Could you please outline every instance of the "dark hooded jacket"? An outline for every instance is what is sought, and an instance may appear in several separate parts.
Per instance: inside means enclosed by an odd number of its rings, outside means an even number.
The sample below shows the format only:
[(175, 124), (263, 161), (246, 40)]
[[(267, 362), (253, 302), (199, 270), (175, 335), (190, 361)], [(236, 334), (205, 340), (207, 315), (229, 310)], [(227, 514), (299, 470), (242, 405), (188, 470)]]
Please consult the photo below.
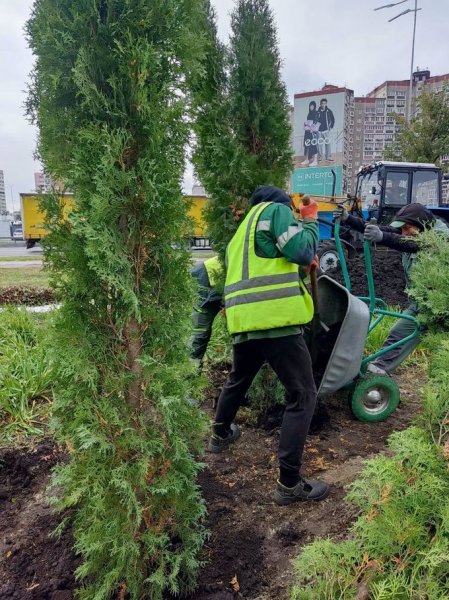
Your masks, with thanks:
[(291, 203), (290, 197), (282, 190), (274, 186), (267, 185), (263, 185), (258, 187), (250, 199), (250, 206), (251, 208), (262, 202), (272, 202), (281, 204), (285, 204), (286, 206), (290, 207)]
[[(378, 225), (383, 233), (383, 238), (379, 245), (385, 246), (402, 253), (402, 263), (404, 270), (407, 287), (410, 282), (410, 273), (413, 265), (413, 261), (420, 247), (418, 241), (410, 236), (403, 236), (400, 228)], [(393, 221), (402, 221), (419, 228), (421, 232), (429, 228), (434, 227), (445, 236), (449, 237), (449, 229), (440, 219), (436, 219), (430, 210), (419, 203), (412, 203), (400, 209), (393, 219)], [(363, 233), (367, 223), (362, 219), (349, 215), (345, 224), (357, 231)]]

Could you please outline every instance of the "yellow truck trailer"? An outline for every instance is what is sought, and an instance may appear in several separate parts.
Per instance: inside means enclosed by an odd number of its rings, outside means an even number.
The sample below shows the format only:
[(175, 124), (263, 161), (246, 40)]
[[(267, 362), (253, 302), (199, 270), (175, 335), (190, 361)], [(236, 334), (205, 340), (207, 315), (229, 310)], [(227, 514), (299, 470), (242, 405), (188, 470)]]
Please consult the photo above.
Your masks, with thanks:
[[(44, 223), (44, 215), (40, 208), (39, 201), (40, 195), (36, 193), (20, 193), (21, 205), (21, 210), (23, 234), (23, 238), (26, 242), (26, 248), (31, 248), (47, 234), (47, 230)], [(64, 217), (70, 211), (73, 205), (73, 194), (67, 193), (62, 195), (65, 199), (64, 212)]]
[[(23, 238), (26, 242), (26, 247), (31, 248), (44, 237), (47, 233), (44, 223), (44, 215), (40, 208), (39, 201), (40, 194), (35, 193), (20, 193), (23, 231)], [(192, 246), (197, 247), (209, 247), (209, 242), (205, 237), (205, 223), (203, 213), (205, 207), (208, 200), (207, 196), (185, 196), (185, 200), (189, 202), (189, 215), (195, 222), (192, 242)], [(64, 194), (65, 203), (64, 214), (66, 215), (73, 205), (73, 194)]]

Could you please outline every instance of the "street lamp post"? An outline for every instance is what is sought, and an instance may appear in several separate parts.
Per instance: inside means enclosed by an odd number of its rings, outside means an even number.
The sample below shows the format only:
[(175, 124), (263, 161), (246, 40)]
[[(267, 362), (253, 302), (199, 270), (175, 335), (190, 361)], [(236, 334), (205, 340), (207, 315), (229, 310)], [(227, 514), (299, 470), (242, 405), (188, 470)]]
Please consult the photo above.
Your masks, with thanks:
[[(411, 65), (410, 78), (408, 99), (407, 114), (407, 118), (410, 123), (412, 116), (412, 107), (413, 85), (414, 52), (415, 48), (416, 25), (417, 17), (417, 12), (422, 9), (417, 7), (417, 0), (414, 0), (414, 9), (407, 9), (397, 15), (389, 20), (388, 22), (391, 22), (402, 16), (413, 11), (414, 15), (413, 33), (412, 42)], [(402, 1), (381, 6), (374, 9), (374, 11), (380, 10), (386, 8), (390, 8), (398, 5), (408, 1), (409, 0), (400, 0)]]
[(413, 33), (412, 42), (411, 67), (410, 76), (409, 95), (408, 106), (408, 122), (410, 122), (412, 118), (413, 102), (413, 79), (414, 61), (415, 39), (416, 32), (417, 10), (418, 12), (417, 4), (417, 0), (415, 0), (414, 17)]

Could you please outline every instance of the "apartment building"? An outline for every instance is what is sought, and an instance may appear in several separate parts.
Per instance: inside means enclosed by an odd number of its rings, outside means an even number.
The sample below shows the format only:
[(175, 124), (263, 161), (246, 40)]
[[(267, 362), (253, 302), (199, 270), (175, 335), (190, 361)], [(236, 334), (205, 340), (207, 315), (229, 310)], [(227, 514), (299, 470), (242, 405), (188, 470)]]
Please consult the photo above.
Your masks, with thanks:
[(4, 174), (3, 170), (0, 170), (0, 214), (5, 213), (6, 213), (7, 209), (6, 204), (6, 195), (5, 191)]
[[(384, 82), (365, 96), (354, 98), (354, 128), (352, 133), (353, 141), (353, 163), (352, 176), (356, 174), (360, 165), (383, 159), (387, 146), (392, 143), (400, 129), (400, 125), (396, 124), (393, 114), (407, 115), (410, 90), (410, 80), (393, 81)], [(444, 85), (449, 84), (449, 74), (431, 77), (429, 70), (417, 70), (413, 76), (412, 99), (412, 113), (416, 115), (416, 96), (426, 89), (437, 92), (442, 90)]]
[(44, 172), (34, 172), (35, 187), (35, 191), (40, 193), (44, 193), (51, 192), (53, 188), (53, 183), (52, 179), (49, 175)]

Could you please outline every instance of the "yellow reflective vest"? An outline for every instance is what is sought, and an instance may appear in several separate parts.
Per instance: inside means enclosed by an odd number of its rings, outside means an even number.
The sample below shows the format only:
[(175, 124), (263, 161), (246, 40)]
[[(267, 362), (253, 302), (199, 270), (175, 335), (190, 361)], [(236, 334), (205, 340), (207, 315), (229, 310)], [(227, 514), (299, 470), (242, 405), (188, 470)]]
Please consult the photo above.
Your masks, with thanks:
[(313, 301), (299, 276), (298, 265), (290, 262), (283, 257), (275, 258), (263, 258), (256, 255), (255, 248), (255, 238), (258, 219), (262, 212), (270, 203), (261, 203), (251, 209), (227, 247), (227, 269), (224, 294), (228, 330), (232, 334), (285, 327), (304, 324), (310, 322), (313, 316)]
[(209, 281), (211, 287), (215, 287), (219, 283), (220, 277), (222, 274), (222, 268), (218, 256), (215, 256), (211, 258), (204, 261), (203, 263), (207, 273)]

